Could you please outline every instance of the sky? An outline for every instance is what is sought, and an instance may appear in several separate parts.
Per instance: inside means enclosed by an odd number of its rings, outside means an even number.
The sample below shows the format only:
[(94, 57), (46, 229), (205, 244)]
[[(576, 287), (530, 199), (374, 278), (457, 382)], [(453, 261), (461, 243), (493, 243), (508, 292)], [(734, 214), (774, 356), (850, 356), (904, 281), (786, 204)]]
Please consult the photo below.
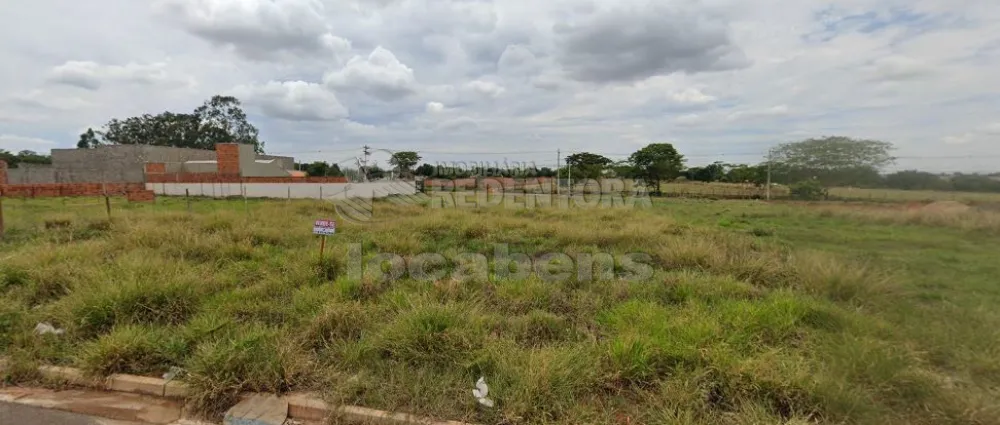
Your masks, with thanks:
[(718, 161), (758, 163), (772, 145), (831, 135), (892, 141), (899, 159), (894, 168), (936, 171), (1000, 171), (1000, 7), (995, 0), (731, 0), (681, 1), (578, 0), (104, 0), (2, 1), (0, 20), (0, 149), (15, 151), (74, 147), (81, 132), (116, 118), (168, 111), (189, 112), (216, 93), (239, 97), (270, 153), (349, 164), (368, 144), (382, 163), (390, 151), (415, 150), (428, 162), (468, 161), (494, 163), (528, 161), (540, 167), (555, 165), (557, 154), (588, 151), (620, 160), (649, 143), (672, 142), (692, 166)]

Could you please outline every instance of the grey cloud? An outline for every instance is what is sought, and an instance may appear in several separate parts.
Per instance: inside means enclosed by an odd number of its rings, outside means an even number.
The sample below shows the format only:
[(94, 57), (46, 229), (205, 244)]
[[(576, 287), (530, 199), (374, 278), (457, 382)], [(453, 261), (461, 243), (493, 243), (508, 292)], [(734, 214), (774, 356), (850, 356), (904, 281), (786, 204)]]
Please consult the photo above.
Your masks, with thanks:
[(748, 66), (749, 62), (743, 52), (730, 37), (727, 24), (706, 14), (691, 10), (677, 10), (664, 7), (650, 6), (646, 8), (620, 9), (597, 13), (582, 24), (557, 24), (554, 28), (560, 48), (556, 58), (573, 79), (590, 82), (631, 82), (657, 75), (665, 75), (677, 72), (695, 73), (736, 69)]
[(47, 78), (49, 82), (68, 85), (90, 90), (97, 90), (106, 82), (126, 82), (142, 84), (154, 84), (169, 81), (164, 64), (155, 64), (143, 65), (132, 63), (123, 66), (115, 65), (104, 65), (89, 61), (69, 61), (51, 69)]
[(273, 81), (259, 86), (242, 86), (235, 89), (235, 93), (244, 98), (249, 105), (256, 106), (266, 115), (276, 118), (291, 121), (314, 121), (337, 120), (345, 118), (349, 115), (346, 107), (340, 103), (335, 94), (325, 89), (322, 85), (298, 81), (277, 82)]
[(169, 17), (191, 34), (216, 44), (231, 47), (240, 55), (250, 59), (259, 60), (275, 59), (285, 52), (310, 53), (325, 51), (340, 53), (350, 51), (350, 41), (332, 34), (326, 20), (322, 3), (314, 0), (252, 0), (240, 1), (216, 0), (160, 0), (159, 11)]

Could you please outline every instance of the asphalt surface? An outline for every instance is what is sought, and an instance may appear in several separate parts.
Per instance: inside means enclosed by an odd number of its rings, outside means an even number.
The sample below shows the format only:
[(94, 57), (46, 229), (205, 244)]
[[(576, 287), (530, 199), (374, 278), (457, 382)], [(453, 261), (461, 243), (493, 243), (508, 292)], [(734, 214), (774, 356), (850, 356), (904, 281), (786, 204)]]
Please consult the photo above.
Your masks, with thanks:
[(53, 410), (15, 404), (0, 402), (0, 425), (142, 425), (133, 423), (94, 418), (88, 416)]

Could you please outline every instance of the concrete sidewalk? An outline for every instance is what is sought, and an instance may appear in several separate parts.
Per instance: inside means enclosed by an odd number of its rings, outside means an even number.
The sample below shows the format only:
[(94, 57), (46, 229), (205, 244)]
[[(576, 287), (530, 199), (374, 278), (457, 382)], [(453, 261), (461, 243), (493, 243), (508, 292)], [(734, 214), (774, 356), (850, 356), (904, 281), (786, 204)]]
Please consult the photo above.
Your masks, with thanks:
[(135, 422), (125, 422), (93, 417), (72, 413), (37, 407), (4, 402), (0, 402), (0, 425), (146, 425)]

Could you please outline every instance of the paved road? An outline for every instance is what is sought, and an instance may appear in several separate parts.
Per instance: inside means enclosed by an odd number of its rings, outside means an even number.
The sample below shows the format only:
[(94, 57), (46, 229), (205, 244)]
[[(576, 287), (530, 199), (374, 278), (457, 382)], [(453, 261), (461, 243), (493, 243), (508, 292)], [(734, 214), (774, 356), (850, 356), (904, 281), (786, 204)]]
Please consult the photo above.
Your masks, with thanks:
[(0, 402), (0, 425), (142, 425), (134, 423), (109, 420), (53, 410), (15, 404)]

